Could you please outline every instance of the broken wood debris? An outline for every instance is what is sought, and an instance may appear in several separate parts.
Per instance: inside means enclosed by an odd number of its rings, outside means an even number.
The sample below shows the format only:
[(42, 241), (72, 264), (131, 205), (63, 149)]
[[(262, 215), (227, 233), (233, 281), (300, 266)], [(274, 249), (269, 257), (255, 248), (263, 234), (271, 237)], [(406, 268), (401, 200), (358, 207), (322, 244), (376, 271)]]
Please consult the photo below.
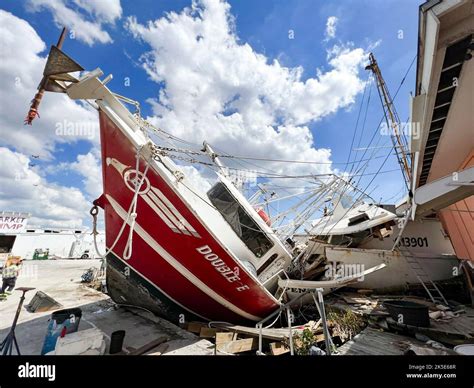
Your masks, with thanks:
[(280, 342), (274, 342), (269, 344), (270, 350), (271, 355), (272, 355), (276, 356), (285, 354), (290, 353), (290, 349), (284, 344)]
[(229, 342), (236, 339), (237, 338), (237, 334), (236, 333), (228, 332), (220, 332), (216, 333), (216, 344), (221, 344)]
[[(449, 300), (449, 307), (420, 297), (401, 295), (373, 295), (372, 290), (359, 290), (351, 292), (339, 292), (326, 299), (327, 322), (332, 342), (338, 346), (337, 354), (410, 354), (421, 355), (428, 354), (445, 355), (455, 354), (450, 347), (474, 341), (474, 309)], [(215, 353), (234, 355), (247, 353), (254, 354), (258, 347), (258, 339), (261, 332), (263, 342), (263, 352), (268, 355), (290, 355), (289, 337), (290, 332), (288, 327), (276, 328), (259, 328), (222, 323), (189, 322), (186, 326), (187, 330), (215, 342)], [(293, 342), (296, 354), (325, 354), (325, 340), (319, 315), (315, 312), (309, 315), (305, 312), (305, 319), (310, 318), (306, 323), (292, 326)], [(429, 308), (430, 318), (430, 328), (423, 328), (400, 324), (392, 319), (383, 304), (384, 300), (411, 300), (425, 305)], [(316, 347), (320, 352), (310, 351)], [(432, 344), (440, 343), (439, 347)]]
[[(232, 331), (232, 332), (250, 337), (254, 337), (258, 338), (260, 330), (254, 327), (249, 327), (237, 325), (219, 324), (215, 324), (216, 327), (222, 330)], [(289, 332), (288, 328), (262, 328), (262, 336), (263, 338), (275, 341), (282, 341), (289, 338)], [(297, 327), (293, 328), (297, 330)]]
[(236, 333), (228, 332), (217, 332), (215, 336), (215, 347), (216, 353), (219, 352), (223, 351), (223, 349), (226, 344), (231, 342), (237, 339), (237, 335)]
[(346, 303), (350, 304), (354, 304), (371, 305), (375, 302), (371, 300), (372, 299), (362, 297), (359, 295), (343, 295), (342, 298)]
[(423, 342), (400, 335), (375, 329), (370, 327), (369, 326), (351, 340), (347, 342), (338, 348), (337, 355), (403, 355), (412, 344), (418, 347), (423, 347), (424, 343)]
[(129, 355), (141, 355), (155, 348), (163, 343), (168, 341), (170, 339), (169, 338), (165, 336), (161, 336), (156, 339), (144, 345), (137, 349), (130, 352)]
[(189, 322), (185, 327), (186, 330), (193, 333), (198, 334), (200, 334), (202, 328), (208, 327), (209, 326), (205, 323), (201, 322), (196, 322), (192, 321), (194, 322)]
[(145, 353), (146, 355), (150, 355), (157, 356), (164, 354), (168, 349), (169, 348), (169, 344), (165, 343), (163, 343), (161, 344), (155, 348), (154, 348), (150, 351)]
[(199, 334), (200, 338), (214, 338), (217, 332), (217, 328), (201, 327)]
[(252, 350), (256, 350), (258, 347), (258, 340), (255, 338), (248, 338), (244, 339), (239, 339), (220, 344), (216, 349), (224, 353), (233, 354), (247, 352)]

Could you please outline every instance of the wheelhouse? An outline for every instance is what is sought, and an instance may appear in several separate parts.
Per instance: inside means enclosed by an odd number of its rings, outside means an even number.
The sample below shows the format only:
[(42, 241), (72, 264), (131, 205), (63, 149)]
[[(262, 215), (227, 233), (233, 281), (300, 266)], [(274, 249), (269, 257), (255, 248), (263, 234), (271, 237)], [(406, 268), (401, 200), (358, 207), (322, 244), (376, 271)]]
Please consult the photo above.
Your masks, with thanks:
[(252, 206), (248, 201), (230, 181), (221, 175), (219, 175), (219, 180), (207, 193), (209, 200), (225, 221), (231, 228), (235, 234), (248, 250), (248, 256), (238, 258), (245, 263), (247, 260), (254, 269), (254, 275), (258, 277), (260, 281), (264, 283), (267, 288), (272, 288), (274, 282), (269, 280), (272, 278), (276, 279), (276, 274), (287, 268), (291, 260), (291, 254), (273, 230)]

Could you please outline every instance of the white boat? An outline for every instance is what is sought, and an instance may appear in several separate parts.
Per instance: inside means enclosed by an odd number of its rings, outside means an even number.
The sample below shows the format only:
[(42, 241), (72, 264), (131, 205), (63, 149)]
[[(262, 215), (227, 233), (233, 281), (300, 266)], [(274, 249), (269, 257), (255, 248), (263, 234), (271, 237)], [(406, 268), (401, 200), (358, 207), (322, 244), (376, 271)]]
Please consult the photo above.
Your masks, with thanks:
[[(401, 231), (399, 225), (404, 221), (404, 215), (396, 215), (395, 206), (383, 205), (378, 206), (362, 203), (341, 214), (341, 211), (335, 211), (333, 215), (322, 218), (312, 222), (313, 227), (310, 231), (310, 237), (305, 236), (308, 260), (315, 255), (323, 257), (326, 267), (324, 272), (318, 270), (317, 274), (331, 277), (337, 267), (346, 272), (352, 268), (357, 268), (359, 272), (378, 265), (385, 264), (384, 270), (353, 283), (350, 287), (375, 289), (379, 293), (406, 289), (407, 285), (420, 283), (419, 275), (413, 267), (422, 267), (427, 280), (435, 281), (446, 280), (458, 275), (460, 273), (452, 268), (458, 268), (459, 263), (450, 240), (444, 231), (441, 223), (436, 217), (426, 218), (408, 222), (404, 228), (402, 237), (398, 238)], [(305, 269), (311, 274), (311, 262)]]

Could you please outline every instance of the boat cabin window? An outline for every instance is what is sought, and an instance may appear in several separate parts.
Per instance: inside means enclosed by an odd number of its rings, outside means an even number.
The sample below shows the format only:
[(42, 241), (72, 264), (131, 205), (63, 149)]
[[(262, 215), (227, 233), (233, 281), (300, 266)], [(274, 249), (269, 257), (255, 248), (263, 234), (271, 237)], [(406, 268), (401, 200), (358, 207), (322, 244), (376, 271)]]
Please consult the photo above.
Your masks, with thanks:
[(364, 213), (357, 215), (351, 218), (349, 218), (348, 226), (351, 226), (359, 224), (370, 219), (366, 213), (364, 211)]
[(208, 191), (208, 197), (227, 222), (248, 248), (253, 252), (255, 256), (259, 258), (263, 256), (271, 249), (274, 244), (267, 236), (253, 219), (241, 205), (232, 195), (223, 183), (219, 182)]

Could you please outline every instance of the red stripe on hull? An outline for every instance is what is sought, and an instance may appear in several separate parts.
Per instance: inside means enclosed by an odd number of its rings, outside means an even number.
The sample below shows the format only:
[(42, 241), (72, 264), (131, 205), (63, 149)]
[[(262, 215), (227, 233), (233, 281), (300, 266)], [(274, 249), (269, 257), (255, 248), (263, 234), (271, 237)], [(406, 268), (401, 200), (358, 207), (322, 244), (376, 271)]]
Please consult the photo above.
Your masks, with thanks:
[[(164, 196), (173, 204), (176, 210), (171, 209), (164, 202), (160, 205), (166, 209), (169, 216), (159, 217), (143, 197), (139, 196), (137, 204), (137, 223), (165, 250), (182, 265), (221, 297), (239, 309), (253, 316), (264, 318), (278, 307), (278, 303), (258, 282), (248, 275), (245, 271), (207, 230), (163, 178), (150, 168), (147, 174), (150, 185), (160, 190)], [(243, 319), (239, 315), (215, 300), (200, 289), (156, 252), (141, 238), (134, 232), (132, 256), (127, 263), (182, 305), (191, 310), (210, 319), (235, 321)], [(134, 170), (136, 163), (136, 148), (108, 117), (104, 112), (100, 112), (102, 155), (103, 165), (104, 193), (117, 201), (123, 209), (128, 210), (134, 194), (125, 184), (122, 174), (111, 165), (107, 166), (106, 158), (113, 158)], [(115, 240), (123, 221), (108, 203), (105, 208), (106, 218), (106, 244), (109, 248)], [(239, 268), (239, 280), (230, 276), (223, 276), (197, 249), (207, 245), (230, 269)], [(176, 211), (195, 229), (200, 238), (191, 234), (186, 226), (181, 225), (181, 233), (172, 230), (170, 226)], [(122, 257), (129, 229), (127, 226), (114, 252)], [(144, 172), (145, 164), (140, 163), (140, 171)], [(156, 200), (156, 196), (151, 195), (151, 200)], [(169, 220), (167, 224), (162, 218)]]

